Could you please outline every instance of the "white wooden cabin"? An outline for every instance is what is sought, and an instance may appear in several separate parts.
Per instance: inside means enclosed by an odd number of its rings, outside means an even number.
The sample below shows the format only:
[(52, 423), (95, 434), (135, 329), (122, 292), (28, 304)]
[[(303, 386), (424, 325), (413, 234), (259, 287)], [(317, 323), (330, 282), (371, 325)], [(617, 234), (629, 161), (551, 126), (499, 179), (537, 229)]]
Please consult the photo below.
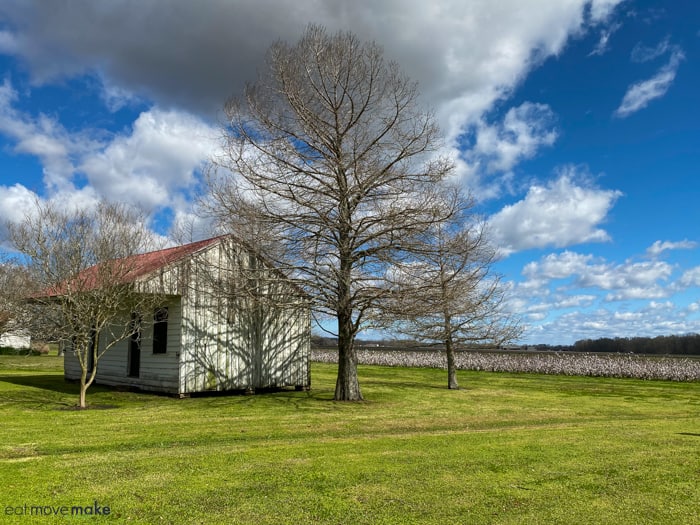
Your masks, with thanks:
[[(306, 295), (278, 271), (265, 264), (259, 256), (229, 235), (136, 256), (138, 270), (135, 279), (146, 293), (150, 290), (164, 295), (162, 306), (153, 312), (125, 313), (124, 322), (128, 323), (140, 316), (142, 329), (135, 336), (119, 342), (98, 360), (96, 380), (98, 384), (135, 388), (184, 396), (194, 393), (292, 387), (307, 390), (310, 386), (310, 310)], [(65, 379), (80, 380), (80, 366), (74, 353), (68, 349), (64, 358)], [(107, 342), (102, 335), (99, 339), (102, 350)]]

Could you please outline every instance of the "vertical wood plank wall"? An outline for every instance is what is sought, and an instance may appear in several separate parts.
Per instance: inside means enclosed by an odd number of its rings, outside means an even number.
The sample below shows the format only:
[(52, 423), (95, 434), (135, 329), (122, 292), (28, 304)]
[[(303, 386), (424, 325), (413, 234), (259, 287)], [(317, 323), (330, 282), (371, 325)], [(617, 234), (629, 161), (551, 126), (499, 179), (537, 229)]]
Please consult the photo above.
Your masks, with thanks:
[[(168, 295), (165, 304), (169, 311), (167, 353), (155, 355), (152, 350), (152, 325), (146, 322), (142, 333), (140, 377), (128, 377), (128, 339), (119, 342), (99, 359), (97, 380), (100, 384), (132, 387), (175, 394), (185, 394), (210, 391), (256, 389), (274, 387), (310, 387), (310, 309), (299, 291), (246, 250), (228, 240), (223, 240), (159, 272), (143, 284), (145, 290), (157, 290)], [(64, 356), (65, 378), (75, 380), (80, 378), (80, 368), (76, 357), (69, 349)], [(129, 322), (130, 312), (125, 312), (124, 321)], [(143, 312), (144, 318), (153, 314)], [(107, 343), (101, 338), (102, 348)]]

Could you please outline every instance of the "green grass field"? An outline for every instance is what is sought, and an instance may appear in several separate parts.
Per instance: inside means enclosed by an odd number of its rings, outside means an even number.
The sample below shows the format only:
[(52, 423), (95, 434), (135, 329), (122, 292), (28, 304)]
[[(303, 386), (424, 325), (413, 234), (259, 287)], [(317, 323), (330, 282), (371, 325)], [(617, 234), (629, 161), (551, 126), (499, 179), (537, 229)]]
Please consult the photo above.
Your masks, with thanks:
[[(463, 390), (447, 391), (444, 370), (360, 367), (360, 378), (366, 403), (333, 403), (335, 366), (313, 364), (311, 392), (282, 392), (253, 396), (224, 396), (183, 399), (91, 388), (87, 396), (94, 409), (76, 412), (77, 386), (64, 382), (58, 357), (0, 357), (0, 522), (30, 524), (87, 522), (203, 524), (392, 524), (659, 524), (700, 524), (700, 383), (688, 383), (468, 372), (458, 374)], [(59, 515), (74, 506), (93, 508), (96, 501), (102, 515), (78, 518)], [(30, 515), (32, 506), (60, 514), (56, 517)]]

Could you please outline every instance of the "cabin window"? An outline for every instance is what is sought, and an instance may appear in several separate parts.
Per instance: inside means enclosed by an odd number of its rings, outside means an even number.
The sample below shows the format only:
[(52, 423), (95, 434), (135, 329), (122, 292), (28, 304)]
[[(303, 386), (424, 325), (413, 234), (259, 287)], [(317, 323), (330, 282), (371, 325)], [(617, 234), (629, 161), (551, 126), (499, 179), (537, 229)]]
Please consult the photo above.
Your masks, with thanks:
[(162, 354), (166, 353), (167, 349), (168, 316), (168, 307), (162, 307), (155, 310), (154, 314), (153, 337), (153, 354)]

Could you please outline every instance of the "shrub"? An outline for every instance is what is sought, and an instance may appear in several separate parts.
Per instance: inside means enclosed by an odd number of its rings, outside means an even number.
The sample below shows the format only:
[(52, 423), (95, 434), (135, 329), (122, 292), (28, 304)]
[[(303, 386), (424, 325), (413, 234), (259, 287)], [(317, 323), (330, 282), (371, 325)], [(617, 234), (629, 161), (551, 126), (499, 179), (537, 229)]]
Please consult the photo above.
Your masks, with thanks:
[(0, 355), (14, 355), (12, 356), (21, 355), (32, 355), (36, 356), (41, 354), (41, 352), (37, 350), (28, 348), (0, 347)]

